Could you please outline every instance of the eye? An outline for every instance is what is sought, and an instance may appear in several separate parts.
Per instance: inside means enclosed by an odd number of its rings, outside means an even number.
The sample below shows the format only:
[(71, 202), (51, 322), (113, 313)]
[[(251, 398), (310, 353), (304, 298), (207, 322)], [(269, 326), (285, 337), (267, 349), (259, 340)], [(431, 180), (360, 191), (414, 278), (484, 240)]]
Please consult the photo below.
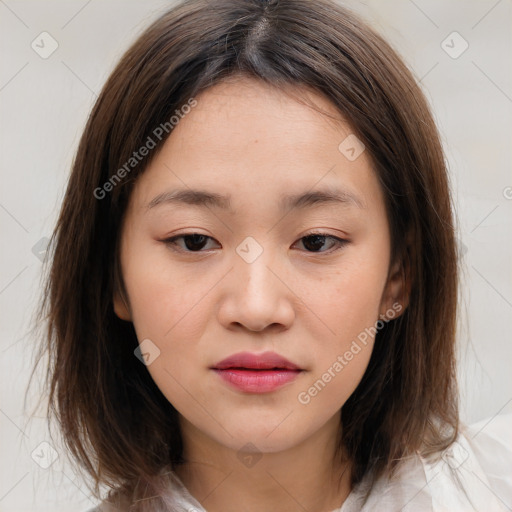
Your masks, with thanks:
[[(301, 242), (308, 252), (318, 253), (329, 252), (333, 252), (340, 249), (344, 246), (349, 243), (348, 240), (341, 239), (337, 237), (328, 234), (322, 233), (310, 233), (300, 239), (299, 242)], [(327, 248), (327, 250), (320, 250), (325, 246), (326, 240), (331, 240), (331, 244)], [(330, 250), (334, 247), (334, 250)]]
[[(181, 250), (185, 252), (205, 252), (201, 250), (207, 245), (207, 240), (215, 240), (208, 236), (196, 233), (192, 233), (188, 234), (179, 235), (162, 241), (167, 245), (172, 246), (179, 248), (176, 250)], [(176, 242), (179, 240), (183, 240), (185, 248)]]
[[(299, 239), (297, 243), (301, 241), (307, 252), (320, 253), (329, 252), (333, 252), (340, 249), (344, 246), (349, 243), (348, 240), (341, 239), (337, 237), (323, 233), (311, 233)], [(209, 241), (216, 241), (212, 238), (208, 236), (196, 233), (189, 233), (175, 236), (161, 241), (175, 250), (186, 252), (203, 252)], [(327, 250), (321, 250), (325, 246), (326, 240), (330, 240), (331, 244), (327, 248)], [(184, 246), (179, 242), (183, 242)], [(211, 249), (211, 247), (206, 249)]]

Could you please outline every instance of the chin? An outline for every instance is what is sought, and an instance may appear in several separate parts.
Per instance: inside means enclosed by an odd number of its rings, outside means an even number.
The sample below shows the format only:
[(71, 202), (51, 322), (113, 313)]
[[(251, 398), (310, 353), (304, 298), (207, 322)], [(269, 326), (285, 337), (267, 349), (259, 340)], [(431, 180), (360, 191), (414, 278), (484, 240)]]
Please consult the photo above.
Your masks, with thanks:
[[(233, 436), (223, 435), (223, 440), (217, 440), (236, 451), (244, 451), (247, 445), (254, 445), (257, 451), (264, 453), (275, 453), (287, 450), (302, 442), (307, 436), (307, 432), (302, 432), (293, 425), (284, 426), (283, 424), (279, 425), (282, 418), (277, 421), (275, 417), (270, 421), (263, 423), (261, 421), (253, 422), (247, 421), (230, 424), (224, 423), (224, 427)], [(250, 446), (246, 450), (248, 451), (252, 450)]]

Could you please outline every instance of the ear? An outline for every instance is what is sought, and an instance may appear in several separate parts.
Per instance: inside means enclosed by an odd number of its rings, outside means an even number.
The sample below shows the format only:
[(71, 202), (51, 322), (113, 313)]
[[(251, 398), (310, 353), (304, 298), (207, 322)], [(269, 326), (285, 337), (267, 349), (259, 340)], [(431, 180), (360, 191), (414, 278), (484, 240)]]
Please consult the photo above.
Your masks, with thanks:
[(382, 296), (380, 308), (379, 316), (385, 320), (386, 318), (391, 319), (396, 318), (404, 312), (409, 303), (411, 287), (409, 266), (405, 258), (398, 258), (393, 265), (389, 273), (388, 279)]
[(115, 291), (113, 298), (113, 306), (116, 316), (122, 320), (128, 321), (132, 321), (130, 309), (127, 301), (123, 295), (119, 291)]

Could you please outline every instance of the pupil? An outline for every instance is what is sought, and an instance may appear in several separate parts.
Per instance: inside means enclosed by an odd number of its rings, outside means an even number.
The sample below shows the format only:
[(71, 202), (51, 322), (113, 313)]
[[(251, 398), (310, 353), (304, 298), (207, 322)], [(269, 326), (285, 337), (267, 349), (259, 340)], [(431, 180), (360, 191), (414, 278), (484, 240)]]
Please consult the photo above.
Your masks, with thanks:
[[(206, 239), (205, 235), (197, 234), (192, 234), (194, 235), (189, 235), (184, 238), (187, 249), (191, 251), (196, 251), (200, 250), (204, 247)], [(308, 251), (317, 251), (322, 248), (322, 247), (325, 242), (325, 236), (321, 235), (311, 235), (304, 238), (304, 245)]]
[[(305, 239), (304, 246), (305, 246), (307, 250), (313, 250), (313, 251), (321, 248), (324, 242), (324, 236), (318, 235), (310, 235), (312, 236), (305, 237)], [(312, 241), (313, 243), (312, 244), (307, 241)]]
[[(194, 250), (200, 250), (204, 245), (205, 240), (205, 236), (200, 234), (193, 234), (195, 235), (190, 235), (186, 237), (185, 238), (185, 244), (187, 248), (188, 249), (193, 251)], [(192, 240), (191, 244), (189, 242)], [(196, 246), (199, 245), (199, 247)]]

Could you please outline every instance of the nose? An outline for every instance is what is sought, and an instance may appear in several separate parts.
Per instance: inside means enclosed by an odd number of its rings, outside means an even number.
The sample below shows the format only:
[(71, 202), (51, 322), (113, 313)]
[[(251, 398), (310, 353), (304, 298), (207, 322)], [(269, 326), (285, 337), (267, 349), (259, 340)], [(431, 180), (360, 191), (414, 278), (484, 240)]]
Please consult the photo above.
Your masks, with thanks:
[(264, 251), (255, 261), (249, 263), (235, 254), (234, 267), (223, 281), (222, 299), (218, 311), (218, 319), (221, 324), (228, 329), (244, 328), (251, 331), (258, 332), (266, 330), (279, 331), (289, 329), (295, 317), (294, 302), (297, 298), (287, 284), (286, 276), (268, 256), (268, 251)]

